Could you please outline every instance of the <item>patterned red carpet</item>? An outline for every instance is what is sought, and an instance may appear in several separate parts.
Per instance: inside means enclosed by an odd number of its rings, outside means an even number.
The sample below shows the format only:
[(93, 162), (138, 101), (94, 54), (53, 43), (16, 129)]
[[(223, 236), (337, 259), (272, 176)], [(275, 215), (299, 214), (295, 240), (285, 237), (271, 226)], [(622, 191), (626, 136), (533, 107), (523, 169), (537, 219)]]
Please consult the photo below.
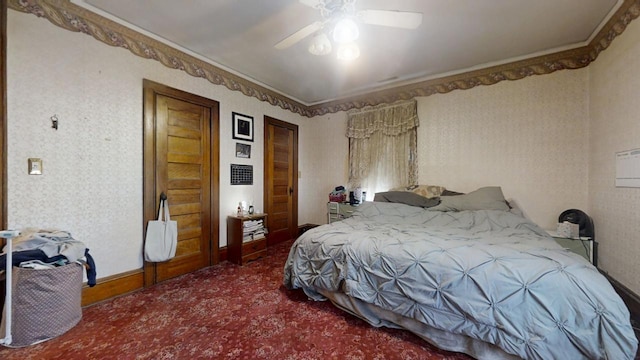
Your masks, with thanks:
[(84, 309), (82, 322), (60, 337), (29, 347), (17, 349), (0, 347), (0, 359), (380, 359), (471, 359), (466, 355), (442, 351), (431, 346), (409, 332), (383, 328), (375, 328), (362, 321), (335, 308), (331, 303), (309, 301), (301, 291), (288, 291), (282, 285), (283, 267), (291, 242), (271, 247), (267, 257), (242, 267), (227, 262), (121, 297), (104, 302)]

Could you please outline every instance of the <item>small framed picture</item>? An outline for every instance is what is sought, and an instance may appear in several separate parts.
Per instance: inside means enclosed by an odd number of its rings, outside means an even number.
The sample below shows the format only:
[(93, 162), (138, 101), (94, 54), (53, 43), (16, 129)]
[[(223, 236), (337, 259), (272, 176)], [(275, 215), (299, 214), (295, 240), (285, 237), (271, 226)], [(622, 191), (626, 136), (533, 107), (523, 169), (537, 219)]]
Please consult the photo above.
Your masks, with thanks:
[(254, 138), (254, 130), (253, 117), (252, 117), (234, 112), (232, 112), (233, 139), (243, 140), (252, 142)]
[(251, 152), (251, 145), (248, 144), (236, 143), (236, 157), (241, 158), (250, 158)]

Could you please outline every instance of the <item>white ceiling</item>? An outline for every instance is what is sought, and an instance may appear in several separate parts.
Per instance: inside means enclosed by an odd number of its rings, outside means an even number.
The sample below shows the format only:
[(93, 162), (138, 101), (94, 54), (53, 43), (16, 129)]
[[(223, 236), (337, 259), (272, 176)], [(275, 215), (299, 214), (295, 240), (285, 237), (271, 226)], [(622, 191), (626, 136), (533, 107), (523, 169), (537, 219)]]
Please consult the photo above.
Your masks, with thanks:
[(292, 0), (75, 0), (74, 3), (206, 60), (217, 66), (274, 90), (308, 106), (382, 89), (578, 47), (586, 45), (621, 4), (622, 0), (358, 0), (355, 9), (377, 9), (422, 12), (423, 18), (421, 26), (414, 30), (359, 24), (360, 36), (357, 42), (361, 50), (361, 57), (348, 64), (336, 59), (335, 52), (326, 56), (313, 56), (307, 50), (311, 36), (284, 50), (277, 50), (272, 46), (304, 26), (321, 19), (319, 11)]

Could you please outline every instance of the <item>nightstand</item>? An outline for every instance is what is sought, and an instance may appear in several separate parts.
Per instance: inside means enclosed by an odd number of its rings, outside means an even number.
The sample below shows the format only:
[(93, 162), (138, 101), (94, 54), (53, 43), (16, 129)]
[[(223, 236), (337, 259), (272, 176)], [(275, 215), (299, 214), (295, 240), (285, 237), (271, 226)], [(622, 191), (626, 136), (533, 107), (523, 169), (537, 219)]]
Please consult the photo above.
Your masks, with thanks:
[(563, 247), (575, 253), (580, 255), (589, 261), (595, 266), (597, 267), (597, 242), (595, 242), (593, 238), (589, 237), (569, 238), (559, 235), (556, 231), (550, 230), (546, 230), (549, 235), (553, 237), (556, 242)]
[(266, 235), (266, 220), (267, 214), (254, 214), (245, 216), (229, 216), (227, 219), (227, 245), (228, 251), (227, 256), (229, 261), (241, 265), (265, 256), (267, 252), (266, 249), (267, 242)]
[(333, 222), (342, 220), (351, 216), (358, 205), (352, 205), (348, 203), (336, 202), (327, 202), (327, 208), (328, 222), (329, 224)]

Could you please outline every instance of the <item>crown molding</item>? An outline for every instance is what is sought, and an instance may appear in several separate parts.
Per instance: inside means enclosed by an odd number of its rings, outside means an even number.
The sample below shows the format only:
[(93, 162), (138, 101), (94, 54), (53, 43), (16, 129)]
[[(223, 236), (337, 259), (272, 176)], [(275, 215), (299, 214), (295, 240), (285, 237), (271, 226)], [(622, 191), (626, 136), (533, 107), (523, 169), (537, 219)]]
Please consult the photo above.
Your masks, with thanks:
[(590, 52), (590, 56), (593, 62), (600, 53), (609, 47), (609, 46), (616, 37), (622, 33), (631, 22), (640, 16), (640, 0), (625, 0), (618, 10), (616, 12), (589, 44)]
[(507, 80), (516, 80), (535, 75), (549, 74), (559, 70), (586, 68), (600, 53), (609, 47), (613, 40), (625, 30), (629, 23), (640, 16), (640, 0), (626, 0), (589, 44), (579, 48), (531, 58), (500, 65), (410, 84), (309, 106), (303, 104), (292, 99), (176, 49), (163, 43), (85, 9), (66, 0), (8, 0), (8, 8), (45, 18), (55, 25), (71, 31), (85, 33), (108, 45), (125, 48), (137, 56), (158, 61), (170, 68), (187, 72), (191, 76), (203, 78), (216, 85), (221, 85), (233, 91), (239, 91), (248, 96), (303, 116), (311, 117), (418, 97), (447, 93), (454, 90), (463, 90), (482, 85), (490, 85)]

